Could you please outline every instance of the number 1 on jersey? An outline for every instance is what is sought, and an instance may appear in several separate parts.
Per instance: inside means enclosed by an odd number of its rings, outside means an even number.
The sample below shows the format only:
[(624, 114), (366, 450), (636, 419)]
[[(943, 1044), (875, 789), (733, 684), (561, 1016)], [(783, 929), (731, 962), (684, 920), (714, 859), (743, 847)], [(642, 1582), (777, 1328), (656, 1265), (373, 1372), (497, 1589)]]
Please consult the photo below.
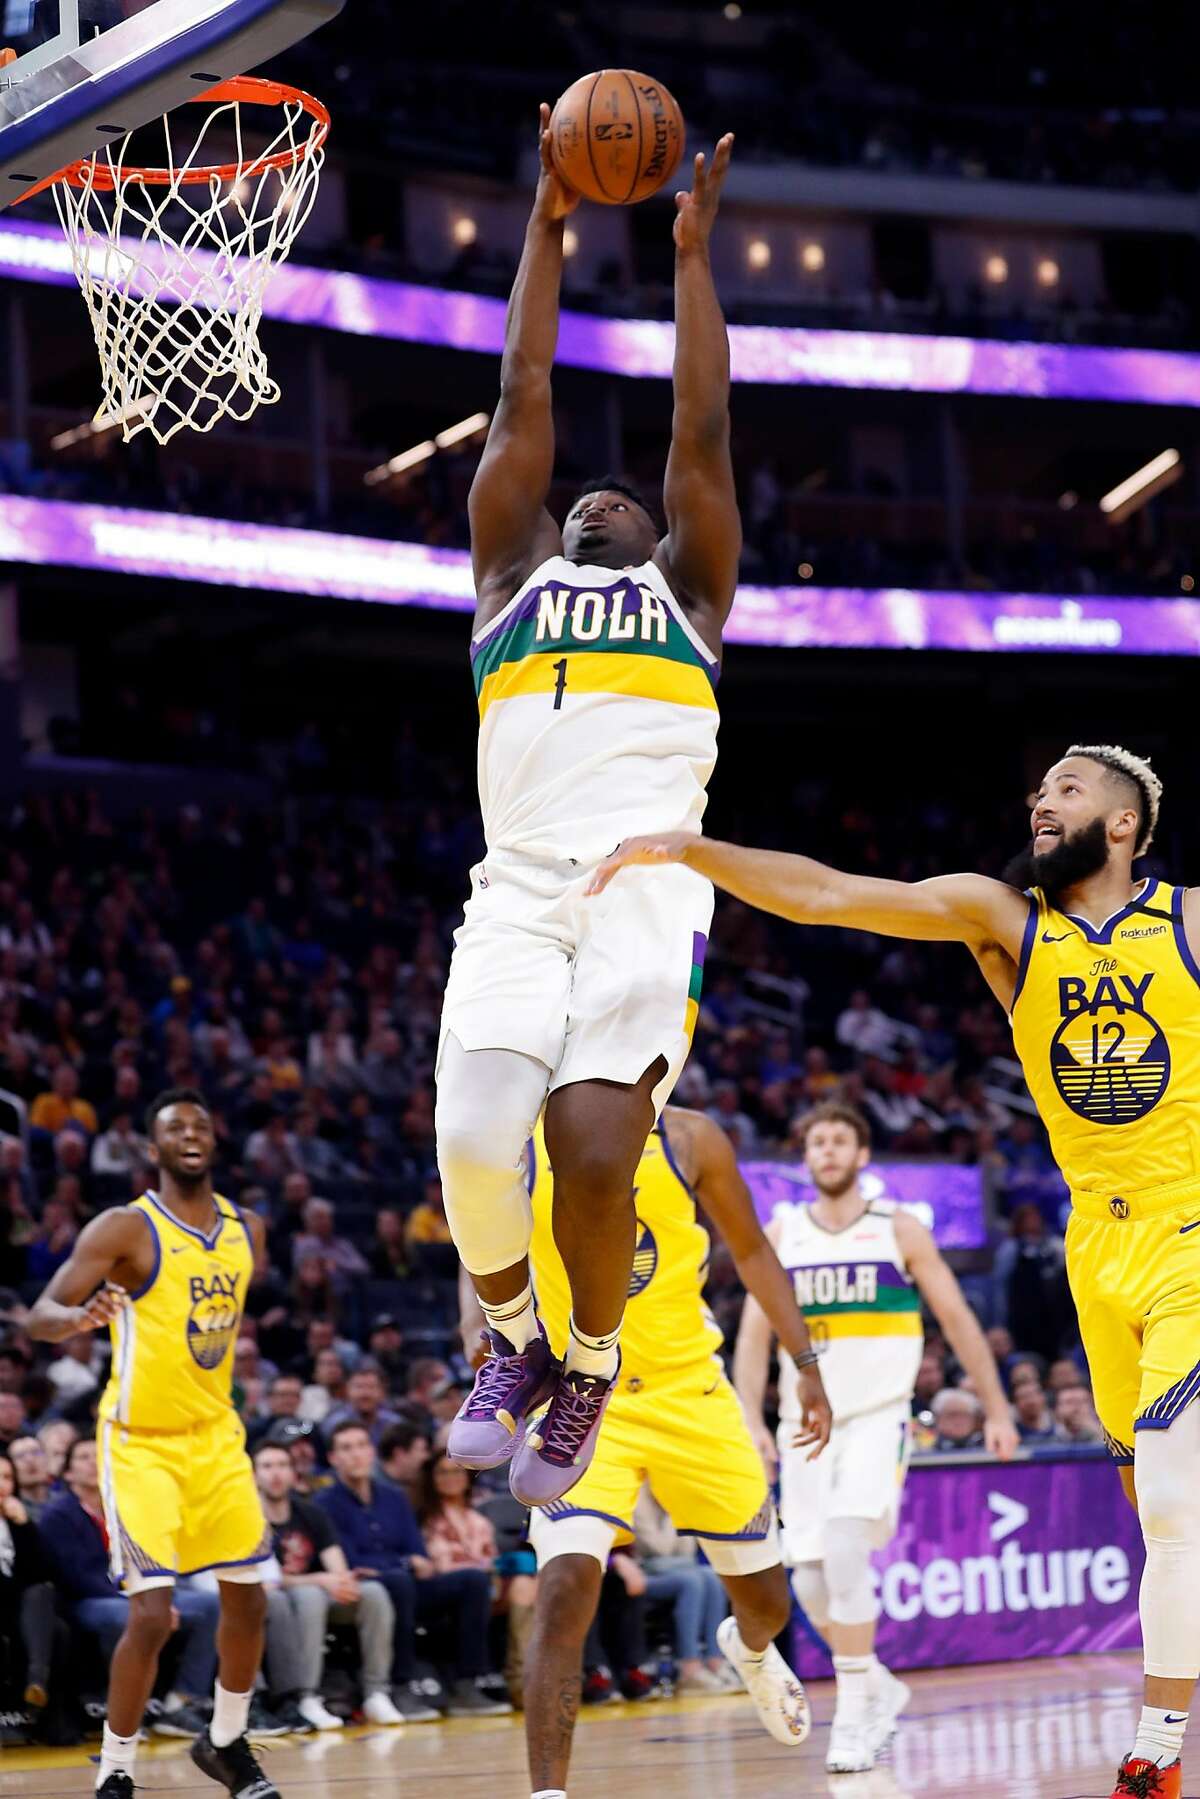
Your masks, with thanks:
[(561, 710), (567, 680), (567, 658), (564, 657), (552, 665), (557, 675), (557, 680), (555, 689), (554, 710)]

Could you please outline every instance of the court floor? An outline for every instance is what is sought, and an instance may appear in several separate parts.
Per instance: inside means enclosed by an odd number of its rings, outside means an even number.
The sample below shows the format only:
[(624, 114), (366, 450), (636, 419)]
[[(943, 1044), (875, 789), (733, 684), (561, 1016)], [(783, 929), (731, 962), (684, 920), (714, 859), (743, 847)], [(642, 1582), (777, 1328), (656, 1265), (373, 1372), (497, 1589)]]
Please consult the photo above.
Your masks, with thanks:
[[(1137, 1658), (1118, 1654), (913, 1674), (914, 1700), (886, 1761), (871, 1774), (829, 1777), (823, 1767), (833, 1689), (824, 1682), (810, 1687), (817, 1724), (808, 1743), (794, 1752), (776, 1745), (759, 1729), (746, 1697), (654, 1702), (586, 1711), (577, 1738), (569, 1799), (791, 1799), (814, 1794), (839, 1799), (904, 1799), (957, 1795), (964, 1799), (1110, 1799), (1116, 1765), (1131, 1744), (1140, 1702)], [(263, 1763), (286, 1799), (394, 1799), (404, 1793), (503, 1799), (529, 1799), (519, 1718), (280, 1740), (265, 1747)], [(95, 1768), (84, 1753), (56, 1754), (8, 1750), (0, 1758), (0, 1795), (52, 1799), (90, 1792)], [(198, 1799), (220, 1791), (194, 1771), (183, 1745), (153, 1746), (139, 1761), (138, 1791)], [(1190, 1799), (1200, 1799), (1200, 1755), (1185, 1789)]]

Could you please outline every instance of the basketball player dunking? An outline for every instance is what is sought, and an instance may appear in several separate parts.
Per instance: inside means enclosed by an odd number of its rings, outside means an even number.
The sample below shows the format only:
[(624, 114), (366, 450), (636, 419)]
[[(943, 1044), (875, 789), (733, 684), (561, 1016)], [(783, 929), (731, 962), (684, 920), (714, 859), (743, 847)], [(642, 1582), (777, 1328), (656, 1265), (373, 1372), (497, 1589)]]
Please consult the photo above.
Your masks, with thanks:
[[(446, 988), (437, 1066), (437, 1146), (451, 1231), (478, 1293), (494, 1346), (450, 1432), (449, 1454), (475, 1469), (511, 1462), (511, 1490), (528, 1505), (558, 1500), (585, 1472), (619, 1368), (619, 1337), (634, 1253), (633, 1177), (644, 1145), (688, 1053), (712, 908), (711, 884), (688, 869), (661, 869), (649, 886), (586, 903), (583, 892), (593, 868), (630, 829), (698, 833), (716, 750), (716, 685), (723, 625), (734, 597), (741, 537), (729, 448), (729, 350), (707, 251), (733, 141), (723, 137), (709, 167), (696, 156), (693, 190), (676, 196), (674, 421), (663, 492), (668, 531), (661, 539), (650, 507), (611, 477), (587, 484), (560, 527), (545, 509), (554, 465), (551, 377), (558, 325), (565, 217), (578, 201), (552, 170), (545, 108), (541, 109), (541, 174), (509, 311), (499, 403), (469, 500), (478, 605), (471, 651), (480, 715), (478, 777), (488, 854), (475, 873)], [(553, 1357), (530, 1296), (530, 1202), (521, 1177), (522, 1152), (544, 1107), (545, 1137), (555, 1169), (554, 1233), (571, 1284), (572, 1312), (564, 1363)]]
[(158, 1192), (103, 1213), (89, 1224), (29, 1315), (29, 1335), (53, 1343), (80, 1331), (112, 1326), (112, 1373), (98, 1411), (101, 1487), (112, 1569), (131, 1601), (125, 1632), (113, 1655), (97, 1790), (102, 1799), (131, 1799), (139, 1730), (171, 1624), (172, 1590), (177, 1576), (212, 1570), (220, 1590), (219, 1666), (212, 1722), (191, 1748), (195, 1765), (238, 1799), (281, 1799), (249, 1747), (246, 1734), (250, 1703), (262, 1656), (266, 1606), (261, 1578), (272, 1549), (232, 1395), (233, 1350), (256, 1257), (266, 1254), (263, 1225), (213, 1192), (211, 1170), (216, 1145), (211, 1118), (201, 1094), (179, 1088), (160, 1095), (146, 1114), (151, 1159), (159, 1171)]
[(882, 935), (966, 943), (1012, 1021), (1015, 1046), (1073, 1200), (1067, 1239), (1068, 1270), (1100, 1415), (1127, 1494), (1139, 1510), (1147, 1554), (1140, 1599), (1145, 1665), (1145, 1702), (1132, 1751), (1120, 1769), (1112, 1799), (1181, 1799), (1182, 1743), (1200, 1660), (1200, 1407), (1200, 1192), (1200, 893), (1133, 876), (1132, 862), (1148, 848), (1157, 820), (1162, 785), (1147, 763), (1118, 746), (1075, 746), (1046, 774), (1032, 809), (1032, 841), (1007, 869), (1005, 883), (965, 873), (909, 884), (847, 875), (805, 858), (674, 836), (624, 843), (590, 883), (599, 894), (628, 863), (685, 863), (748, 903), (798, 922), (855, 927)]

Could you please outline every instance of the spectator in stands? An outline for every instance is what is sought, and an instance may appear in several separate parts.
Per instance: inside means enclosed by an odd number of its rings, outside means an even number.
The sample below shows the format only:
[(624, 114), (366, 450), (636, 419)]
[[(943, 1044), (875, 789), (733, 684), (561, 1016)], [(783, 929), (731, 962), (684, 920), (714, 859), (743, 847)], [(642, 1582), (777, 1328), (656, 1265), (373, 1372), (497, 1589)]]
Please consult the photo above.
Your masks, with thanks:
[(33, 1519), (19, 1493), (17, 1472), (10, 1457), (0, 1452), (0, 1666), (23, 1669), (23, 1695), (26, 1706), (42, 1712), (49, 1702), (55, 1627), (55, 1599), (48, 1566)]
[(384, 1433), (378, 1444), (378, 1462), (380, 1477), (404, 1492), (415, 1512), (422, 1504), (423, 1471), (432, 1457), (432, 1435), (426, 1423), (402, 1418)]
[(62, 1478), (68, 1453), (74, 1442), (78, 1440), (80, 1433), (73, 1423), (65, 1419), (50, 1419), (38, 1427), (37, 1435), (46, 1455), (49, 1477), (56, 1486)]
[(108, 1358), (106, 1354), (107, 1344), (92, 1331), (78, 1333), (61, 1341), (57, 1358), (49, 1364), (48, 1376), (63, 1404), (96, 1392), (106, 1371)]
[(1056, 1434), (1053, 1419), (1042, 1384), (1030, 1377), (1014, 1384), (1012, 1392), (1014, 1419), (1022, 1443), (1029, 1444), (1054, 1441)]
[(46, 1202), (40, 1219), (30, 1233), (26, 1245), (26, 1280), (44, 1286), (63, 1263), (68, 1259), (78, 1235), (78, 1226), (62, 1200), (51, 1199)]
[(395, 1106), (405, 1099), (411, 1084), (411, 1075), (404, 1056), (403, 1041), (398, 1031), (393, 1028), (383, 1028), (369, 1040), (361, 1071), (362, 1083), (369, 1095), (375, 1100)]
[(423, 1266), (421, 1252), (429, 1247), (452, 1247), (452, 1240), (446, 1215), (440, 1177), (432, 1173), (425, 1182), (423, 1198), (413, 1209), (408, 1219), (405, 1234), (405, 1241), (416, 1265)]
[(739, 1154), (751, 1154), (757, 1146), (758, 1134), (753, 1119), (739, 1106), (739, 1091), (737, 1083), (730, 1079), (715, 1082), (712, 1089), (712, 1101), (707, 1110), (707, 1115), (720, 1125), (732, 1141)]
[(284, 1371), (275, 1374), (267, 1385), (264, 1407), (260, 1414), (247, 1422), (247, 1441), (251, 1450), (263, 1440), (277, 1421), (300, 1418), (303, 1384), (298, 1375)]
[(80, 1077), (74, 1066), (62, 1061), (53, 1074), (50, 1090), (39, 1093), (30, 1109), (30, 1123), (33, 1128), (44, 1131), (53, 1137), (72, 1123), (93, 1137), (98, 1129), (98, 1119), (94, 1108), (87, 1099), (80, 1097)]
[(311, 1498), (332, 1484), (333, 1477), (323, 1468), (319, 1458), (319, 1440), (316, 1428), (310, 1421), (303, 1419), (284, 1419), (275, 1421), (263, 1442), (287, 1449), (295, 1478), (295, 1491), (300, 1497)]
[(512, 1694), (522, 1691), (526, 1644), (532, 1629), (537, 1583), (533, 1554), (529, 1554), (529, 1566), (517, 1568), (521, 1554), (500, 1559), (495, 1530), (489, 1519), (471, 1503), (473, 1476), (441, 1451), (423, 1469), (418, 1515), (430, 1558), (438, 1574), (474, 1567), (487, 1573), (493, 1579), (493, 1612), (505, 1617), (507, 1632), (505, 1678)]
[(931, 1406), (936, 1426), (935, 1449), (940, 1451), (975, 1450), (983, 1447), (982, 1408), (980, 1401), (974, 1394), (960, 1388), (943, 1388), (934, 1398)]
[(450, 1370), (446, 1363), (435, 1357), (422, 1357), (415, 1360), (410, 1367), (405, 1397), (414, 1406), (432, 1416), (435, 1396), (450, 1378)]
[(0, 1343), (0, 1394), (7, 1393), (19, 1394), (23, 1389), (30, 1372), (31, 1365), (29, 1355), (14, 1341)]
[(350, 1281), (367, 1274), (368, 1266), (361, 1253), (348, 1238), (336, 1234), (334, 1206), (326, 1199), (317, 1197), (309, 1200), (303, 1212), (304, 1232), (293, 1241), (293, 1256), (296, 1267), (306, 1255), (319, 1258), (337, 1292), (344, 1292)]
[(486, 1669), (486, 1645), (491, 1603), (490, 1576), (474, 1568), (438, 1576), (430, 1560), (412, 1508), (405, 1495), (375, 1478), (375, 1449), (365, 1428), (350, 1422), (334, 1432), (328, 1455), (336, 1477), (334, 1486), (319, 1496), (318, 1503), (327, 1509), (352, 1569), (363, 1577), (381, 1579), (392, 1599), (395, 1612), (394, 1683), (412, 1693), (416, 1676), (414, 1634), (417, 1621), (449, 1627), (454, 1639), (452, 1685), (446, 1708), (450, 1716), (487, 1716), (510, 1712), (511, 1706), (490, 1699), (478, 1684)]
[(365, 1360), (347, 1377), (345, 1402), (332, 1408), (321, 1423), (321, 1433), (327, 1445), (331, 1442), (336, 1429), (348, 1423), (358, 1424), (366, 1431), (377, 1448), (384, 1432), (401, 1421), (400, 1414), (387, 1405), (387, 1390), (380, 1367), (372, 1361)]
[[(125, 1629), (129, 1602), (113, 1580), (109, 1569), (108, 1542), (98, 1482), (96, 1443), (90, 1439), (79, 1439), (70, 1447), (63, 1475), (68, 1493), (47, 1507), (38, 1525), (39, 1535), (54, 1569), (56, 1585), (69, 1606), (75, 1624), (98, 1638), (106, 1663), (110, 1658)], [(149, 1727), (156, 1734), (191, 1738), (200, 1734), (206, 1722), (194, 1705), (211, 1694), (216, 1667), (215, 1638), (220, 1602), (214, 1593), (176, 1586), (173, 1607), (182, 1646), (173, 1689)]]
[(937, 1345), (927, 1342), (920, 1363), (914, 1387), (914, 1411), (922, 1411), (930, 1408), (936, 1396), (946, 1385), (945, 1353)]
[(29, 1422), (22, 1396), (14, 1392), (0, 1392), (0, 1450), (8, 1452), (14, 1440), (27, 1432)]
[(330, 1014), (322, 1030), (311, 1034), (308, 1041), (307, 1062), (309, 1081), (336, 1091), (348, 1092), (358, 1086), (359, 1068), (353, 1039), (348, 1028), (350, 1021), (348, 1012), (336, 1008)]
[(1085, 1367), (1071, 1357), (1065, 1356), (1052, 1361), (1044, 1383), (1048, 1394), (1052, 1396), (1065, 1387), (1087, 1386), (1085, 1375)]
[(95, 1139), (91, 1154), (91, 1171), (97, 1176), (134, 1179), (149, 1164), (147, 1139), (134, 1129), (132, 1112), (127, 1108), (121, 1108), (114, 1113), (108, 1129)]
[(646, 1597), (649, 1602), (666, 1601), (671, 1607), (676, 1663), (676, 1687), (680, 1693), (711, 1694), (731, 1691), (731, 1684), (724, 1671), (729, 1666), (717, 1645), (716, 1630), (730, 1609), (722, 1582), (710, 1565), (698, 1559), (696, 1538), (680, 1535), (647, 1486), (641, 1492), (633, 1518), (637, 1556), (646, 1576)]
[(295, 1138), (288, 1128), (287, 1113), (276, 1108), (263, 1127), (252, 1132), (246, 1141), (244, 1153), (246, 1163), (254, 1179), (269, 1185), (281, 1184), (287, 1175), (300, 1171)]
[(875, 1007), (868, 992), (859, 988), (852, 993), (848, 1004), (838, 1017), (835, 1028), (837, 1042), (861, 1056), (885, 1055), (890, 1048), (894, 1034), (894, 1026), (881, 1010)]
[(305, 1253), (298, 1258), (290, 1285), (289, 1296), (290, 1323), (304, 1333), (314, 1320), (321, 1320), (333, 1325), (337, 1316), (337, 1295), (333, 1278), (325, 1260), (319, 1253)]
[(288, 1449), (272, 1443), (260, 1445), (253, 1456), (256, 1478), (281, 1575), (280, 1587), (269, 1592), (266, 1659), (275, 1714), (287, 1721), (293, 1708), (306, 1725), (319, 1731), (339, 1729), (343, 1723), (324, 1704), (321, 1693), (326, 1634), (330, 1624), (355, 1624), (362, 1658), (363, 1712), (369, 1724), (392, 1725), (438, 1715), (429, 1708), (420, 1706), (406, 1689), (402, 1695), (405, 1706), (398, 1710), (389, 1693), (393, 1651), (393, 1607), (386, 1589), (375, 1580), (361, 1580), (351, 1572), (327, 1512), (296, 1495), (296, 1479)]
[(381, 1280), (404, 1280), (409, 1272), (409, 1260), (406, 1242), (406, 1230), (403, 1215), (396, 1207), (386, 1207), (381, 1209), (376, 1218), (375, 1236), (369, 1252), (369, 1270), (372, 1277)]
[(347, 1364), (337, 1350), (331, 1348), (319, 1351), (315, 1360), (313, 1381), (303, 1389), (300, 1416), (316, 1425), (321, 1424), (337, 1406), (345, 1404), (348, 1373)]
[(14, 1439), (9, 1448), (9, 1456), (15, 1473), (16, 1494), (34, 1525), (38, 1522), (42, 1511), (54, 1496), (54, 1486), (50, 1475), (49, 1462), (45, 1449), (36, 1435), (28, 1434)]
[(1000, 1245), (995, 1257), (992, 1279), (996, 1312), (1024, 1349), (1036, 1351), (1048, 1362), (1055, 1357), (1063, 1340), (1073, 1332), (1074, 1314), (1065, 1273), (1065, 1250), (1062, 1238), (1050, 1234), (1039, 1206), (1027, 1202), (1017, 1207), (1010, 1221), (1010, 1237)]
[(1104, 1431), (1095, 1412), (1090, 1390), (1081, 1382), (1071, 1385), (1059, 1386), (1053, 1400), (1054, 1434), (1058, 1440), (1069, 1443), (1103, 1443)]
[(368, 1354), (378, 1365), (389, 1387), (393, 1390), (403, 1390), (407, 1378), (408, 1360), (404, 1352), (404, 1338), (397, 1317), (390, 1313), (380, 1313), (373, 1318), (368, 1338)]
[(648, 1699), (654, 1684), (640, 1666), (646, 1659), (645, 1625), (647, 1576), (633, 1556), (621, 1550), (611, 1556), (602, 1580), (599, 1604), (583, 1648), (584, 1679), (581, 1697), (584, 1703), (605, 1703), (614, 1696), (614, 1670), (621, 1695), (631, 1701)]
[(310, 1182), (325, 1183), (342, 1178), (344, 1164), (333, 1144), (320, 1134), (320, 1120), (315, 1110), (306, 1106), (296, 1112), (294, 1142), (296, 1159), (300, 1169)]

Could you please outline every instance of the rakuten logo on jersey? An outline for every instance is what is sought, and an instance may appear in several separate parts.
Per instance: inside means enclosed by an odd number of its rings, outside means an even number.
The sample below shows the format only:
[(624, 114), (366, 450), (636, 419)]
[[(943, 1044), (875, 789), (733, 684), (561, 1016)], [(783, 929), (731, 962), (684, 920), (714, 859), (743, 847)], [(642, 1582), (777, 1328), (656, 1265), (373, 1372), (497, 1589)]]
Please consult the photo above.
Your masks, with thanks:
[(942, 1556), (920, 1566), (908, 1560), (896, 1561), (872, 1576), (884, 1614), (900, 1624), (924, 1615), (937, 1619), (968, 1615), (1046, 1611), (1083, 1606), (1090, 1598), (1104, 1605), (1116, 1605), (1128, 1596), (1132, 1579), (1126, 1553), (1118, 1545), (1025, 1553), (1014, 1535), (1029, 1518), (1028, 1508), (1000, 1493), (988, 1494), (988, 1506), (994, 1517), (988, 1533), (993, 1543), (1004, 1542), (998, 1553), (953, 1560)]

